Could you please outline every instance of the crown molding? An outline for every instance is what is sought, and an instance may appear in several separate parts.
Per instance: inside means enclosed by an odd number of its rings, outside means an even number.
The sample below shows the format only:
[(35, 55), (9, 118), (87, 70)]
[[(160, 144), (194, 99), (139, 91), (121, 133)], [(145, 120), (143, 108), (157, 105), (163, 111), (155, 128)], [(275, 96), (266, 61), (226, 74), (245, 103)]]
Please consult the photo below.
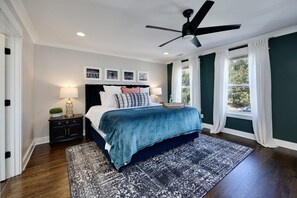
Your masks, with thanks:
[(13, 36), (21, 36), (23, 35), (23, 31), (21, 27), (15, 18), (15, 17), (12, 13), (10, 9), (9, 9), (7, 5), (4, 1), (0, 1), (0, 8), (3, 12), (4, 14), (15, 29), (19, 35), (14, 34), (16, 35)]
[(29, 16), (25, 7), (21, 0), (12, 0), (10, 1), (15, 11), (24, 27), (28, 33), (30, 37), (34, 44), (38, 39), (38, 36), (34, 28)]
[(94, 50), (87, 48), (83, 48), (71, 45), (62, 44), (58, 43), (51, 43), (39, 41), (33, 44), (38, 45), (52, 47), (59, 48), (73, 50), (77, 51), (84, 52), (92, 53), (102, 55), (113, 56), (123, 58), (131, 59), (141, 61), (154, 63), (167, 65), (166, 64), (165, 61), (163, 61), (152, 59), (148, 59), (140, 58), (135, 56), (131, 56), (114, 53), (106, 52), (107, 51)]

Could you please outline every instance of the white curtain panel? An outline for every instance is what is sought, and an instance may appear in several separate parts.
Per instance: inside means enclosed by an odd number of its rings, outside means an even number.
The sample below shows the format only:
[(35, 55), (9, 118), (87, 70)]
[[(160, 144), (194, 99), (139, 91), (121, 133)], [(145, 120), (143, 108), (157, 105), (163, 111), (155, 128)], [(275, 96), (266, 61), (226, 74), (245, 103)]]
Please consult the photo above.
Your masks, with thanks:
[(256, 138), (257, 142), (266, 147), (272, 148), (277, 146), (276, 145), (273, 140), (272, 123), (272, 112), (271, 89), (271, 75), (269, 54), (268, 45), (268, 39), (260, 40), (248, 43), (249, 59), (249, 79), (250, 85), (251, 105), (252, 121), (254, 133)]
[(174, 63), (173, 61), (172, 78), (172, 98), (174, 102), (181, 102), (181, 95), (182, 77), (182, 66), (181, 61), (175, 61)]
[(219, 133), (224, 127), (226, 122), (227, 100), (228, 96), (227, 92), (228, 80), (228, 53), (229, 55), (227, 48), (216, 53), (215, 60), (215, 75), (214, 90), (213, 121), (213, 127), (210, 132), (213, 133)]
[(201, 111), (201, 98), (200, 79), (200, 59), (196, 56), (192, 56), (194, 57), (189, 58), (189, 66), (190, 84), (190, 94), (191, 106), (195, 107), (196, 108), (200, 111)]

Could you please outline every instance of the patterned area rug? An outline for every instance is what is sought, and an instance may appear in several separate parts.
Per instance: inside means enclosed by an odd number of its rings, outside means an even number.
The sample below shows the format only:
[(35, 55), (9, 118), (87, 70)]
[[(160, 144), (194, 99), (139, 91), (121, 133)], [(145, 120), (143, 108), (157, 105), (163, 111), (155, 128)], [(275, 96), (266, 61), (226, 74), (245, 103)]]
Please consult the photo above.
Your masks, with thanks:
[(71, 194), (72, 197), (101, 197), (105, 198), (112, 197), (145, 197), (149, 198), (154, 197), (202, 197), (210, 190), (247, 156), (253, 151), (253, 149), (229, 142), (201, 134), (195, 141), (185, 144), (174, 149), (127, 167), (120, 173), (113, 169), (109, 162), (101, 151), (94, 142), (77, 145), (66, 149), (66, 155), (68, 163), (68, 171)]

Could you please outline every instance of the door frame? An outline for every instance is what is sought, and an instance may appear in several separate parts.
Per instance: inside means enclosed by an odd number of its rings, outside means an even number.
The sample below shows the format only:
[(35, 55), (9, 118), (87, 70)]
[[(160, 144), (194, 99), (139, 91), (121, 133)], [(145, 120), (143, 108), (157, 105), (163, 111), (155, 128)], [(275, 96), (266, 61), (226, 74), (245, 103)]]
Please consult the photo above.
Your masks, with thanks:
[[(6, 162), (6, 178), (12, 177), (18, 175), (22, 173), (22, 134), (21, 130), (22, 118), (21, 114), (22, 110), (21, 96), (22, 94), (22, 88), (21, 84), (22, 80), (21, 70), (22, 62), (22, 42), (23, 32), (21, 27), (8, 7), (4, 1), (0, 1), (0, 21), (3, 25), (4, 29), (0, 30), (6, 35), (8, 41), (11, 48), (11, 55), (8, 56), (10, 60), (7, 67), (12, 67), (12, 70), (6, 78), (9, 78), (10, 84), (9, 91), (11, 95), (9, 99), (11, 100), (13, 104), (10, 110), (13, 112), (10, 121), (6, 125), (10, 126), (11, 131), (6, 134), (8, 142), (4, 143), (10, 147), (12, 153), (10, 158)], [(3, 102), (5, 101), (0, 101), (0, 103)]]
[[(5, 130), (6, 120), (5, 111), (5, 107), (2, 102), (2, 105), (0, 105), (0, 153), (1, 151), (0, 156), (0, 181), (2, 181), (6, 179), (6, 169), (5, 150), (5, 138), (6, 140), (5, 134), (6, 136)], [(0, 38), (1, 36), (0, 47), (0, 76), (0, 101), (4, 101), (5, 99), (5, 50), (4, 52), (5, 44), (5, 35), (1, 33)]]

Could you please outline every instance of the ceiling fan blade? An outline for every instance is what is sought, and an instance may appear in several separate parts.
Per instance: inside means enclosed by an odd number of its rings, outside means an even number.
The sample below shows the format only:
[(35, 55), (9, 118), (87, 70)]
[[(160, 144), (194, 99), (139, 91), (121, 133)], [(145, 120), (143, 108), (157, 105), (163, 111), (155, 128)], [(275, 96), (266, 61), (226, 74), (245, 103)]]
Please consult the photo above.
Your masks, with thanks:
[(158, 46), (161, 47), (169, 43), (182, 37), (183, 36), (178, 36), (180, 37), (177, 37), (167, 42), (160, 45)]
[(193, 28), (194, 31), (199, 25), (202, 21), (212, 6), (213, 6), (214, 2), (212, 1), (207, 0), (200, 9), (194, 17), (190, 23), (190, 27)]
[(231, 25), (215, 26), (211, 27), (197, 28), (194, 34), (197, 36), (197, 35), (201, 35), (206, 34), (218, 32), (231, 30), (238, 29), (242, 26), (239, 24), (233, 24), (235, 25)]
[(197, 48), (201, 46), (201, 44), (197, 38), (196, 35), (191, 41)]
[(172, 29), (168, 28), (158, 27), (156, 26), (146, 25), (146, 28), (148, 28), (162, 30), (175, 32), (182, 33), (182, 31)]

